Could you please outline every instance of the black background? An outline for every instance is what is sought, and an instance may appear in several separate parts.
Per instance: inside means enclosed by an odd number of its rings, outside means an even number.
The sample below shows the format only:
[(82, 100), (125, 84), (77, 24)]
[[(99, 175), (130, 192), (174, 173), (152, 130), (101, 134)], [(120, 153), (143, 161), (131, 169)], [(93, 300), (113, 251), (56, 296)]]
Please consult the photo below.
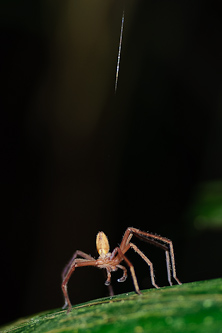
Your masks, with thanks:
[[(221, 229), (198, 230), (188, 213), (198, 184), (209, 181), (219, 181), (222, 177), (221, 140), (222, 72), (222, 55), (221, 44), (222, 28), (221, 13), (216, 1), (125, 1), (125, 24), (117, 95), (114, 94), (115, 70), (123, 2), (98, 0), (66, 1), (49, 1), (1, 1), (0, 59), (1, 93), (0, 105), (1, 115), (1, 231), (0, 250), (1, 324), (25, 315), (64, 305), (61, 290), (61, 271), (77, 248), (96, 257), (95, 238), (98, 231), (103, 230), (109, 237), (111, 250), (119, 243), (126, 228), (132, 226), (173, 239), (178, 277), (185, 282), (221, 277)], [(102, 272), (93, 268), (84, 268), (76, 271), (70, 280), (69, 287), (70, 298), (73, 304), (104, 296), (107, 292)], [(157, 285), (167, 285), (164, 251), (147, 244), (135, 241), (154, 263)], [(151, 287), (148, 267), (132, 252), (129, 257), (134, 264), (141, 289)], [(119, 272), (113, 274), (113, 284), (116, 294), (133, 290), (131, 276), (122, 285), (115, 282), (121, 276)]]

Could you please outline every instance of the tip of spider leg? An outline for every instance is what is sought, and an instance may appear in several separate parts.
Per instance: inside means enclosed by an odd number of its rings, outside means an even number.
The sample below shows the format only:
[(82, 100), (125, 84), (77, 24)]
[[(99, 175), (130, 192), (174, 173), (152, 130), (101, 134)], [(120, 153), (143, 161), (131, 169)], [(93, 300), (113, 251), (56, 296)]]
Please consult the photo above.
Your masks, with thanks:
[(73, 307), (70, 307), (68, 308), (66, 313), (69, 314), (72, 308)]
[(176, 282), (180, 285), (182, 285), (182, 284), (178, 278), (175, 278)]
[(153, 286), (154, 287), (157, 289), (160, 289), (160, 287), (155, 283), (152, 284)]
[(119, 282), (124, 282), (126, 279), (126, 277), (123, 277), (116, 280)]

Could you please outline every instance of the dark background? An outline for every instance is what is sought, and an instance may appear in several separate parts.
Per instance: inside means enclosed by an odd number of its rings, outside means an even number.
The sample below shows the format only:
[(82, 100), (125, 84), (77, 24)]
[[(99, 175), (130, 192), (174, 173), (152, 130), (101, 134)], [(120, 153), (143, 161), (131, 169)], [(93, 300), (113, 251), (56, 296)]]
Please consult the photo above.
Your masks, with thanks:
[[(215, 1), (157, 1), (125, 0), (125, 24), (117, 95), (114, 94), (115, 71), (123, 3), (115, 0), (29, 1), (0, 1), (0, 64), (1, 90), (0, 94), (1, 128), (1, 238), (0, 242), (1, 264), (1, 324), (32, 313), (62, 306), (61, 271), (77, 248), (96, 257), (95, 238), (98, 231), (103, 230), (109, 237), (111, 250), (119, 243), (126, 228), (131, 226), (162, 235), (173, 240), (178, 278), (185, 282), (221, 277), (222, 195), (222, 156), (221, 152), (222, 128), (222, 53), (221, 46), (222, 26), (221, 13)], [(90, 267), (76, 270), (69, 282), (69, 291), (72, 304), (104, 296), (107, 292), (102, 272)], [(154, 263), (157, 285), (167, 285), (165, 258), (163, 251), (147, 244), (135, 241)], [(148, 267), (133, 252), (127, 255), (134, 264), (141, 289), (151, 287)], [(122, 285), (115, 282), (122, 272), (113, 273), (113, 286), (116, 294), (133, 290), (131, 276)]]

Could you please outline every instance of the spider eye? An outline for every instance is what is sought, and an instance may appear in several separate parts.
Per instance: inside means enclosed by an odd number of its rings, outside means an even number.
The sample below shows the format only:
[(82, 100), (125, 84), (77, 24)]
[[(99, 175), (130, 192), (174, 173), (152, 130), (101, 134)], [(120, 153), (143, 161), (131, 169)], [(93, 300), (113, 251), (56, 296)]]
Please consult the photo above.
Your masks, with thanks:
[(100, 256), (105, 255), (109, 252), (109, 244), (108, 239), (104, 232), (100, 232), (97, 234), (96, 243), (97, 250)]

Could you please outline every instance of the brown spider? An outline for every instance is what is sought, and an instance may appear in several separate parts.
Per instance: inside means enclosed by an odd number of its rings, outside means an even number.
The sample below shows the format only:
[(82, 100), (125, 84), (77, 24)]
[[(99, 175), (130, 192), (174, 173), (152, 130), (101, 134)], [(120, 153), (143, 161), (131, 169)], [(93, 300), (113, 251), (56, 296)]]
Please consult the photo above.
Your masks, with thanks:
[[(150, 261), (136, 245), (130, 242), (133, 235), (142, 240), (155, 245), (165, 250), (168, 278), (169, 284), (172, 285), (171, 276), (171, 268), (172, 270), (172, 275), (178, 284), (181, 284), (176, 275), (175, 261), (172, 241), (159, 235), (154, 235), (147, 232), (144, 232), (130, 226), (125, 232), (120, 246), (115, 248), (112, 253), (109, 250), (109, 244), (107, 236), (102, 232), (98, 232), (96, 239), (96, 245), (99, 255), (98, 259), (95, 259), (91, 256), (81, 251), (77, 250), (68, 264), (64, 269), (62, 275), (62, 289), (65, 299), (65, 303), (63, 309), (68, 306), (68, 313), (71, 309), (71, 302), (70, 302), (67, 290), (67, 284), (76, 267), (91, 266), (106, 269), (107, 273), (107, 278), (105, 285), (109, 286), (111, 281), (111, 272), (116, 271), (119, 269), (123, 270), (123, 276), (116, 281), (123, 282), (127, 279), (127, 269), (120, 264), (123, 260), (129, 266), (133, 281), (136, 293), (141, 294), (138, 284), (133, 265), (124, 254), (131, 248), (140, 255), (149, 266), (152, 284), (155, 288), (159, 288), (155, 282), (153, 266), (152, 262)], [(77, 258), (78, 256), (82, 258)]]

